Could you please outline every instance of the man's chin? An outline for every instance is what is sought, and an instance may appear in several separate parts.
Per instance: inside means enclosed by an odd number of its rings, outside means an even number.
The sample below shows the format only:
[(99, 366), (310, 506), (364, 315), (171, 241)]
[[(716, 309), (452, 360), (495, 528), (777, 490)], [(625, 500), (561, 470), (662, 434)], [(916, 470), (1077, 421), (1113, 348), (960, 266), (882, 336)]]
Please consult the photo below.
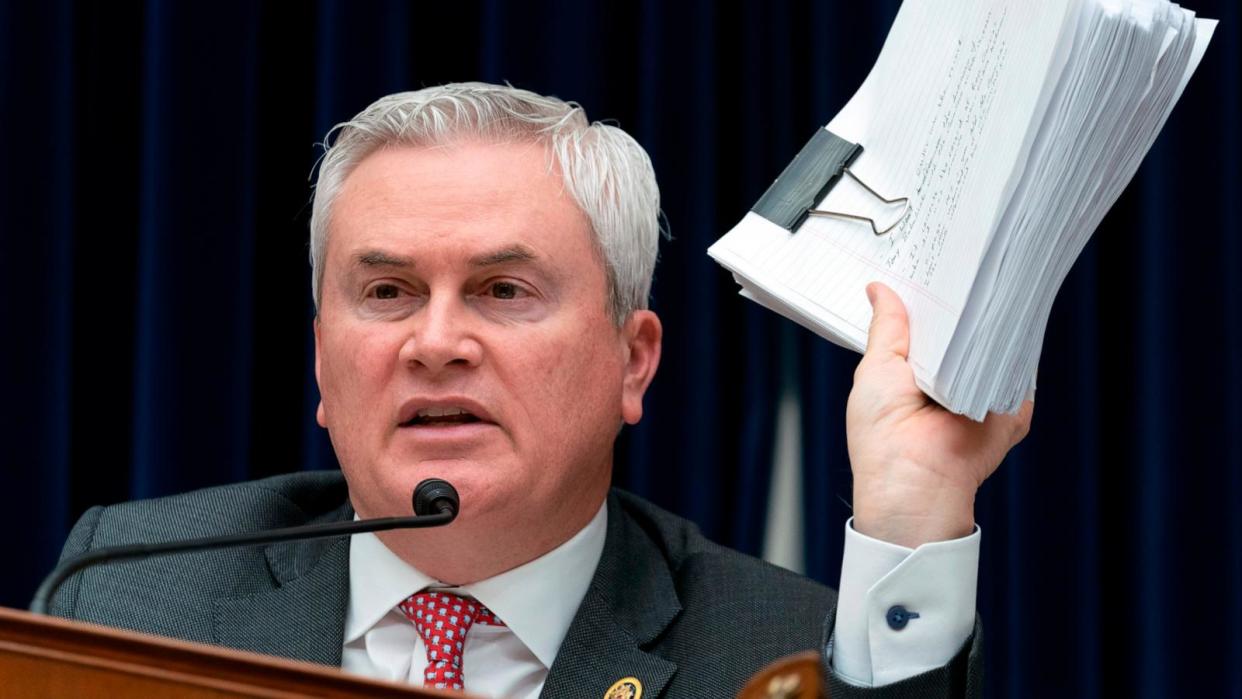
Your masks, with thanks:
[(490, 510), (503, 484), (500, 474), (513, 472), (509, 464), (492, 460), (454, 458), (446, 459), (422, 460), (412, 467), (406, 468), (384, 488), (387, 492), (383, 500), (387, 502), (400, 501), (391, 495), (399, 494), (406, 496), (404, 507), (412, 507), (412, 496), (418, 485), (429, 479), (440, 479), (449, 483), (457, 491), (460, 501), (459, 518), (463, 518), (482, 509)]

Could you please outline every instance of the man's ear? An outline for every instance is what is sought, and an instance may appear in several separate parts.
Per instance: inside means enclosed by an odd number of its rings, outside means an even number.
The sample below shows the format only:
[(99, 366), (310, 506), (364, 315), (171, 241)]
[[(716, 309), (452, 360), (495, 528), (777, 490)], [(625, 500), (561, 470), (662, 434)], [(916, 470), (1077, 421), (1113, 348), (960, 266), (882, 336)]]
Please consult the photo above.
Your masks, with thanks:
[(317, 314), (313, 322), (313, 328), (315, 344), (315, 355), (314, 368), (316, 381), (317, 385), (320, 389), (321, 396), (317, 407), (316, 414), (317, 423), (322, 427), (327, 428), (325, 410), (322, 397), (321, 366), (321, 353), (320, 322)]
[(629, 424), (637, 424), (641, 418), (643, 412), (642, 399), (655, 374), (660, 360), (662, 344), (662, 325), (657, 315), (650, 310), (638, 310), (630, 315), (622, 329), (622, 336), (626, 344), (626, 355), (622, 391), (622, 419)]

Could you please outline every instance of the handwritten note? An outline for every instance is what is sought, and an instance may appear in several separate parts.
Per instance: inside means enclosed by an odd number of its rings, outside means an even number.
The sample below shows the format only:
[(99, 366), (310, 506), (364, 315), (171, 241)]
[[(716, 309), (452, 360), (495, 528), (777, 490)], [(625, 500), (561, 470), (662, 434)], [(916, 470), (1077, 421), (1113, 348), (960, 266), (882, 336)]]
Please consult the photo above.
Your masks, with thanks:
[(911, 199), (916, 202), (893, 235), (887, 238), (889, 249), (883, 259), (884, 266), (890, 271), (924, 287), (930, 286), (937, 270), (950, 232), (948, 223), (956, 217), (963, 185), (973, 170), (983, 134), (983, 126), (990, 118), (997, 94), (999, 80), (1008, 50), (1002, 32), (1008, 13), (1005, 7), (986, 13), (982, 36), (957, 39), (943, 85), (935, 100), (936, 111), (928, 115), (929, 124), (914, 172), (916, 183)]

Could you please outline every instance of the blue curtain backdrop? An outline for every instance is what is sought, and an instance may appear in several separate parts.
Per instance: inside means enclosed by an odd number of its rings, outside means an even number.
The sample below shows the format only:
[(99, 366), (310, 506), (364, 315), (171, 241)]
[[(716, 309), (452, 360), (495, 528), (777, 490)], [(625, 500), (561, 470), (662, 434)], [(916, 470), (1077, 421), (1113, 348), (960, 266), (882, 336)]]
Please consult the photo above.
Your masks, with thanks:
[[(614, 119), (647, 146), (657, 167), (673, 239), (664, 245), (653, 296), (667, 331), (664, 364), (649, 397), (647, 418), (620, 441), (617, 482), (699, 522), (712, 537), (754, 554), (760, 547), (775, 411), (784, 360), (797, 366), (803, 403), (808, 573), (835, 585), (850, 487), (842, 414), (855, 358), (735, 296), (734, 282), (704, 256), (705, 247), (737, 220), (816, 127), (830, 119), (866, 75), (897, 9), (897, 2), (597, 3), (202, 2), (86, 3), (51, 0), (37, 3), (0, 2), (0, 454), (8, 564), (0, 581), (0, 604), (23, 607), (41, 575), (52, 566), (69, 525), (86, 507), (300, 469), (336, 466), (325, 436), (315, 425), (306, 237), (310, 171), (323, 133), (382, 94), (453, 80), (499, 81), (580, 101), (594, 118)], [(1062, 289), (1047, 335), (1033, 432), (981, 492), (977, 514), (984, 531), (979, 603), (986, 630), (990, 696), (1242, 696), (1234, 669), (1242, 659), (1242, 247), (1239, 214), (1239, 5), (1232, 0), (1194, 0), (1194, 10), (1223, 21), (1205, 60), (1134, 182), (1103, 224)]]

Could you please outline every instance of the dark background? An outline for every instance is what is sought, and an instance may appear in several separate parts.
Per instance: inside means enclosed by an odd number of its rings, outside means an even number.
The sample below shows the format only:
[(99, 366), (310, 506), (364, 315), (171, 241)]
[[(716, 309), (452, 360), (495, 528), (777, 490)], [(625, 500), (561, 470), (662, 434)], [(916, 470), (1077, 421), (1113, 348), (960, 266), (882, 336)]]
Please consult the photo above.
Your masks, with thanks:
[[(0, 3), (0, 463), (7, 559), (0, 581), (0, 604), (22, 607), (85, 507), (335, 463), (324, 433), (314, 425), (307, 236), (309, 174), (325, 131), (384, 93), (455, 80), (500, 81), (581, 102), (593, 118), (614, 119), (648, 148), (656, 165), (673, 239), (664, 245), (652, 302), (666, 323), (665, 357), (642, 424), (621, 439), (617, 482), (699, 522), (716, 539), (753, 553), (761, 545), (775, 407), (782, 380), (798, 380), (803, 399), (809, 574), (835, 586), (850, 487), (842, 424), (855, 357), (738, 298), (731, 277), (708, 260), (704, 248), (737, 221), (810, 134), (841, 107), (869, 70), (898, 6), (896, 2), (541, 2), (537, 3), (223, 2), (76, 3)], [(1066, 280), (1047, 331), (1033, 432), (979, 494), (978, 519), (984, 531), (979, 600), (986, 636), (990, 696), (1242, 696), (1235, 669), (1242, 658), (1242, 376), (1238, 356), (1242, 310), (1242, 245), (1239, 241), (1239, 5), (1233, 0), (1192, 0), (1200, 14), (1223, 20), (1206, 57), (1143, 167)]]

